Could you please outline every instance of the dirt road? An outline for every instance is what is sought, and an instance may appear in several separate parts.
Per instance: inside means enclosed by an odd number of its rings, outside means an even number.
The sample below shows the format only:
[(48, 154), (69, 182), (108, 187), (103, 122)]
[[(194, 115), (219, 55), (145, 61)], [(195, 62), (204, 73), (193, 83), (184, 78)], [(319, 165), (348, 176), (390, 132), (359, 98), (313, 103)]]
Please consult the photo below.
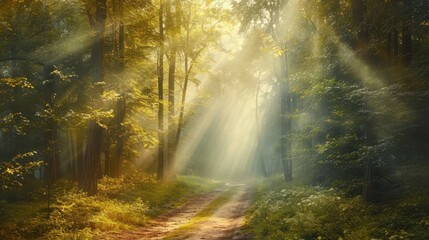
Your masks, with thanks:
[(179, 208), (165, 214), (159, 217), (144, 227), (131, 231), (113, 232), (102, 235), (100, 239), (112, 240), (117, 239), (121, 240), (150, 239), (205, 239), (209, 240), (214, 239), (218, 240), (223, 239), (239, 239), (243, 240), (252, 238), (240, 231), (245, 222), (244, 215), (250, 203), (251, 191), (249, 186), (242, 184), (226, 184), (225, 186), (209, 193), (191, 198), (190, 200)]

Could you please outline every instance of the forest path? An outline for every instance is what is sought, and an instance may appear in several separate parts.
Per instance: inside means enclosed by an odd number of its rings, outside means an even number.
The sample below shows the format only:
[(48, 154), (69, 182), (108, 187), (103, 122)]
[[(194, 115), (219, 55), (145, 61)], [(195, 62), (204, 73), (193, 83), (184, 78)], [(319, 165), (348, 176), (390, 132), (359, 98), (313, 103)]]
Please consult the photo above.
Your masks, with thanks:
[(251, 239), (251, 237), (241, 232), (241, 228), (245, 225), (245, 214), (250, 204), (252, 192), (252, 188), (244, 184), (226, 184), (226, 185), (211, 192), (190, 198), (185, 204), (180, 207), (160, 216), (149, 223), (144, 227), (130, 231), (110, 232), (102, 235), (99, 239), (112, 240), (116, 239), (120, 240), (143, 239), (205, 239), (209, 240), (214, 239), (239, 239), (243, 240), (247, 239)]

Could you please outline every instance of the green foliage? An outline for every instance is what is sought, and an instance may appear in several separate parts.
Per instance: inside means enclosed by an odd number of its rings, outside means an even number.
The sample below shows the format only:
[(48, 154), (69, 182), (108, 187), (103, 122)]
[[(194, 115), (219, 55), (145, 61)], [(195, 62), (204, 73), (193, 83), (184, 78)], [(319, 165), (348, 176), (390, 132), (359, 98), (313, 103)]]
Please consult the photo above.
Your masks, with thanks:
[(176, 180), (169, 180), (161, 182), (157, 182), (155, 176), (146, 176), (135, 171), (118, 179), (104, 178), (100, 183), (100, 195), (103, 195), (109, 198), (116, 199), (120, 201), (133, 201), (133, 199), (141, 198), (144, 202), (149, 202), (147, 215), (154, 216), (159, 214), (169, 207), (173, 207), (183, 202), (183, 197), (198, 193), (207, 191), (212, 188), (215, 183), (195, 177), (186, 177), (178, 176)]
[[(118, 179), (105, 178), (101, 181), (99, 195), (90, 197), (78, 190), (74, 183), (67, 181), (60, 181), (53, 186), (50, 193), (52, 202), (49, 211), (47, 207), (46, 196), (46, 189), (30, 202), (23, 201), (15, 203), (0, 200), (0, 239), (91, 239), (103, 231), (130, 229), (142, 226), (151, 218), (167, 210), (182, 204), (188, 196), (208, 191), (217, 186), (216, 182), (205, 180), (199, 178), (180, 176), (175, 180), (159, 183), (155, 177), (136, 172), (133, 172)], [(50, 210), (50, 219), (45, 218)]]
[(31, 174), (34, 169), (43, 165), (43, 161), (31, 161), (23, 162), (22, 160), (26, 158), (32, 157), (38, 153), (34, 151), (20, 154), (16, 156), (11, 160), (7, 161), (0, 161), (0, 192), (9, 190), (15, 188), (20, 188), (23, 184), (25, 174), (26, 175)]
[(425, 239), (428, 235), (424, 230), (427, 226), (427, 216), (429, 209), (427, 194), (417, 196), (407, 192), (397, 200), (379, 205), (370, 205), (359, 197), (349, 198), (337, 190), (324, 188), (293, 185), (283, 183), (281, 178), (276, 177), (262, 183), (257, 189), (255, 203), (248, 216), (248, 230), (254, 234), (257, 239), (382, 239)]

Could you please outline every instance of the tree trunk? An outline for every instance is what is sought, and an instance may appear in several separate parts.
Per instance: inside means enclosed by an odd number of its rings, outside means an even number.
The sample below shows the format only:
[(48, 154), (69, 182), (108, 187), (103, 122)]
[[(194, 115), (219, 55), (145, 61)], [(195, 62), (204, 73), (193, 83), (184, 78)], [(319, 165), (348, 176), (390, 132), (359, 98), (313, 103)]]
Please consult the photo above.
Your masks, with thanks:
[[(177, 151), (183, 127), (184, 121), (184, 114), (186, 98), (187, 90), (192, 66), (189, 62), (190, 58), (189, 57), (189, 47), (190, 27), (189, 22), (191, 18), (191, 10), (189, 10), (187, 18), (188, 20), (184, 26), (186, 30), (186, 36), (184, 50), (184, 67), (185, 73), (184, 86), (183, 84), (181, 103), (179, 113), (179, 118), (174, 143), (173, 153), (175, 157)], [(179, 9), (179, 16), (177, 16), (177, 20), (180, 27), (182, 24), (181, 17), (180, 15), (182, 12), (180, 1), (176, 1), (176, 8)]]
[(100, 160), (101, 146), (102, 128), (95, 120), (91, 120), (88, 129), (86, 147), (83, 157), (83, 170), (81, 180), (79, 183), (80, 188), (91, 196), (97, 194), (97, 185), (99, 166)]
[[(119, 134), (116, 140), (116, 152), (115, 163), (112, 167), (113, 172), (112, 177), (119, 177), (121, 174), (122, 168), (121, 170), (122, 162), (122, 154), (124, 149), (125, 141), (125, 130), (123, 125), (125, 118), (126, 101), (124, 92), (122, 93), (120, 98), (117, 103), (117, 114), (116, 118), (119, 129)], [(125, 69), (125, 37), (124, 14), (124, 5), (123, 1), (119, 1), (120, 20), (119, 27), (119, 69), (120, 73), (124, 73)]]
[(412, 59), (412, 31), (410, 26), (408, 25), (404, 25), (402, 31), (402, 59), (405, 66), (407, 66), (411, 63)]
[[(367, 24), (364, 16), (366, 12), (367, 8), (366, 4), (364, 0), (352, 0), (352, 4), (353, 24), (358, 27), (357, 38), (357, 50), (362, 56), (367, 57), (365, 53), (368, 46), (369, 40), (369, 33)], [(376, 180), (374, 177), (373, 172), (377, 171), (377, 169), (372, 163), (372, 159), (367, 159), (364, 165), (364, 178), (363, 195), (365, 199), (370, 199), (375, 197), (378, 193), (378, 189), (373, 187)], [(367, 146), (373, 146), (376, 140), (376, 136), (372, 132), (372, 128), (371, 123), (368, 115), (367, 120), (363, 123), (364, 127), (363, 130), (363, 135), (365, 139)], [(364, 99), (364, 105), (368, 108), (366, 105), (366, 99)], [(394, 49), (395, 47), (395, 35), (394, 37)]]
[[(89, 122), (87, 139), (85, 151), (83, 157), (83, 171), (81, 180), (78, 186), (90, 195), (95, 195), (97, 192), (97, 178), (99, 169), (101, 149), (102, 139), (102, 128), (94, 119)], [(103, 80), (104, 43), (105, 21), (106, 17), (106, 0), (97, 0), (96, 4), (97, 4), (96, 8), (95, 39), (93, 39), (91, 56), (93, 64), (94, 76), (94, 82), (102, 82)]]
[(69, 150), (70, 168), (70, 175), (71, 179), (77, 180), (77, 151), (76, 146), (77, 146), (76, 142), (75, 135), (72, 128), (71, 130), (69, 127), (68, 132), (68, 146)]
[(367, 163), (365, 167), (364, 180), (363, 196), (365, 200), (372, 202), (378, 202), (380, 199), (380, 190), (379, 171), (379, 167), (373, 166), (373, 164), (371, 163)]
[(77, 149), (76, 160), (76, 179), (79, 183), (82, 180), (84, 164), (83, 165), (84, 147), (85, 147), (84, 142), (84, 131), (77, 129), (76, 132), (76, 145)]
[(393, 56), (397, 56), (399, 53), (399, 35), (397, 30), (395, 29), (393, 32)]
[(164, 24), (163, 19), (164, 5), (163, 0), (160, 0), (159, 18), (159, 22), (160, 46), (158, 60), (158, 96), (159, 100), (158, 107), (158, 137), (159, 141), (158, 148), (158, 167), (157, 176), (158, 180), (164, 179), (165, 163), (165, 150), (164, 145), (165, 141), (164, 132), (164, 95), (163, 91), (164, 73), (164, 68), (163, 64), (164, 60)]
[(365, 56), (365, 51), (369, 41), (369, 34), (367, 25), (365, 21), (365, 14), (367, 6), (364, 0), (352, 0), (352, 11), (353, 23), (357, 28), (357, 44), (356, 48), (359, 52), (361, 55)]
[(411, 63), (412, 59), (412, 30), (414, 10), (415, 4), (414, 5), (414, 0), (406, 0), (408, 1), (403, 0), (402, 2), (404, 10), (404, 16), (402, 24), (402, 61), (405, 66), (407, 66)]
[(179, 143), (182, 130), (183, 126), (184, 116), (184, 112), (186, 97), (187, 89), (189, 80), (190, 68), (188, 67), (189, 63), (189, 59), (187, 55), (187, 53), (185, 53), (185, 76), (184, 85), (182, 91), (181, 107), (180, 108), (179, 119), (178, 123), (176, 136), (175, 138), (173, 151), (174, 153), (178, 150), (177, 149)]
[[(116, 105), (115, 117), (116, 135), (115, 143), (116, 147), (113, 157), (109, 157), (109, 161), (106, 161), (106, 174), (110, 177), (116, 178), (120, 176), (122, 171), (122, 158), (123, 150), (125, 139), (125, 130), (123, 124), (125, 117), (126, 100), (125, 99), (126, 94), (122, 92), (120, 98), (117, 100)], [(118, 10), (114, 9), (116, 11), (118, 11), (119, 17), (119, 21), (118, 42), (115, 42), (115, 47), (117, 50), (115, 53), (117, 57), (117, 70), (119, 74), (123, 74), (125, 67), (125, 28), (123, 20), (124, 16), (124, 10), (123, 1), (118, 1)]]
[(111, 168), (112, 162), (112, 160), (110, 154), (110, 146), (107, 146), (105, 150), (104, 151), (104, 157), (105, 161), (104, 170), (104, 175), (111, 177), (112, 173), (111, 175), (112, 166)]
[(262, 149), (262, 144), (260, 139), (262, 138), (262, 134), (260, 129), (259, 112), (259, 97), (260, 87), (260, 83), (258, 83), (256, 92), (255, 101), (255, 115), (257, 134), (257, 138), (258, 140), (257, 145), (257, 149), (258, 159), (257, 160), (260, 164), (261, 169), (263, 177), (267, 177), (268, 176), (266, 168), (264, 161)]
[(291, 132), (291, 128), (290, 121), (288, 118), (289, 104), (289, 82), (288, 78), (289, 72), (288, 65), (287, 44), (287, 40), (281, 39), (277, 30), (280, 26), (281, 19), (280, 18), (280, 9), (275, 9), (271, 15), (272, 19), (272, 24), (271, 29), (273, 37), (279, 45), (284, 51), (283, 55), (279, 59), (278, 64), (279, 68), (277, 72), (278, 74), (280, 101), (280, 129), (281, 127), (280, 136), (280, 153), (281, 163), (283, 170), (284, 180), (287, 182), (292, 181), (292, 160), (289, 153), (290, 149), (290, 141), (288, 141), (287, 135)]
[[(46, 144), (48, 161), (47, 162), (46, 176), (49, 183), (53, 183), (57, 181), (60, 177), (60, 164), (58, 152), (58, 144), (57, 133), (58, 125), (55, 116), (51, 116), (48, 120), (46, 131)], [(48, 98), (45, 103), (45, 107), (47, 111), (55, 111), (55, 79), (52, 79), (51, 72), (55, 70), (53, 66), (44, 66), (44, 77), (47, 82), (47, 90), (46, 90)]]
[[(375, 202), (379, 200), (381, 193), (380, 195), (381, 187), (380, 189), (379, 175), (380, 167), (376, 165), (374, 159), (370, 158), (365, 160), (364, 171), (364, 183), (362, 193), (364, 199), (371, 202)], [(376, 144), (376, 137), (373, 131), (374, 128), (367, 116), (367, 120), (364, 124), (363, 135), (365, 139), (365, 144), (368, 146), (372, 146)], [(368, 108), (367, 104), (365, 102), (365, 108)]]
[(58, 152), (57, 126), (55, 120), (51, 119), (49, 121), (49, 129), (47, 130), (48, 152), (48, 156), (47, 171), (46, 175), (47, 179), (50, 183), (53, 183), (57, 181), (60, 177), (60, 164)]
[(113, 163), (111, 167), (111, 177), (118, 177), (121, 175), (122, 155), (124, 146), (125, 138), (124, 133), (125, 135), (123, 124), (125, 117), (126, 103), (124, 93), (119, 100), (118, 98), (117, 107), (117, 115), (116, 117), (117, 121), (117, 125), (119, 129), (119, 132), (116, 141), (116, 146), (115, 157)]
[(174, 45), (171, 51), (169, 61), (168, 87), (168, 140), (167, 147), (168, 151), (166, 168), (167, 166), (167, 174), (169, 173), (174, 162), (174, 158), (175, 152), (174, 154), (175, 140), (175, 132), (176, 128), (174, 119), (175, 111), (175, 81), (176, 63), (176, 59), (177, 51)]
[[(287, 63), (288, 59), (286, 51), (281, 59), (281, 79), (280, 83), (281, 111), (280, 110), (281, 116), (281, 156), (283, 168), (283, 172), (285, 181), (292, 181), (292, 160), (290, 157), (291, 146), (290, 141), (288, 141), (287, 135), (291, 133), (291, 128), (290, 119), (288, 119), (288, 114), (290, 106), (289, 92), (288, 77), (288, 68)], [(284, 48), (284, 49), (288, 49), (287, 48), (286, 42)]]

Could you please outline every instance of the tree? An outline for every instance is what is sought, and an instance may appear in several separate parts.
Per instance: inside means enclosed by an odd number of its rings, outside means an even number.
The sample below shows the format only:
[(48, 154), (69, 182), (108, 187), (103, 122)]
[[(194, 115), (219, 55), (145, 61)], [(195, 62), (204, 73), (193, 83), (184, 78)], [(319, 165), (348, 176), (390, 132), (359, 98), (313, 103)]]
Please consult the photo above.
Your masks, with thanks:
[(176, 64), (178, 47), (178, 36), (180, 36), (182, 25), (182, 15), (181, 2), (177, 0), (167, 0), (166, 11), (166, 33), (169, 38), (170, 50), (168, 57), (168, 121), (167, 128), (168, 126), (167, 137), (167, 162), (166, 160), (167, 173), (169, 173), (172, 165), (173, 165), (175, 157), (175, 149), (174, 151), (175, 143), (176, 128), (175, 119), (175, 96), (176, 74)]
[[(90, 195), (95, 195), (97, 191), (98, 172), (99, 170), (103, 128), (97, 120), (98, 119), (92, 119), (89, 123), (87, 137), (86, 146), (82, 161), (83, 161), (83, 172), (79, 182), (79, 186)], [(90, 22), (93, 22), (93, 26), (95, 34), (92, 44), (92, 48), (91, 55), (94, 73), (93, 82), (103, 82), (103, 70), (104, 48), (104, 37), (107, 8), (106, 0), (96, 0), (95, 21), (92, 19), (92, 15), (89, 13)]]
[(281, 128), (280, 141), (281, 145), (280, 150), (280, 156), (283, 167), (283, 173), (285, 181), (292, 181), (292, 161), (291, 157), (292, 139), (292, 123), (289, 115), (293, 112), (292, 107), (292, 100), (289, 87), (288, 50), (288, 36), (283, 33), (281, 29), (287, 28), (286, 21), (289, 16), (284, 16), (283, 7), (289, 2), (284, 0), (270, 0), (268, 1), (241, 1), (235, 5), (239, 15), (243, 30), (258, 24), (263, 25), (271, 36), (276, 45), (276, 47), (281, 54), (277, 59), (277, 66), (276, 70), (280, 94), (280, 108)]
[[(121, 173), (123, 152), (125, 143), (125, 129), (124, 124), (126, 112), (126, 96), (127, 94), (125, 89), (120, 88), (117, 99), (115, 99), (116, 104), (115, 109), (115, 119), (112, 128), (116, 130), (112, 133), (116, 135), (113, 138), (115, 145), (114, 157), (110, 159), (110, 142), (107, 142), (105, 149), (105, 174), (110, 177), (119, 177)], [(124, 18), (125, 10), (123, 1), (112, 1), (113, 8), (112, 15), (115, 15), (114, 24), (114, 34), (113, 49), (115, 56), (115, 72), (120, 76), (125, 75), (125, 27)], [(117, 81), (124, 81), (120, 77)], [(121, 86), (121, 82), (116, 85)]]
[[(219, 39), (219, 32), (220, 30), (211, 24), (202, 24), (202, 26), (198, 26), (198, 23), (210, 19), (214, 21), (218, 18), (224, 17), (219, 13), (216, 17), (209, 10), (205, 11), (200, 10), (210, 7), (203, 2), (197, 3), (191, 0), (192, 1), (183, 1), (181, 7), (178, 9), (183, 9), (180, 15), (181, 19), (180, 22), (183, 29), (179, 32), (180, 36), (180, 43), (181, 49), (179, 49), (183, 56), (183, 69), (184, 77), (183, 84), (181, 87), (181, 97), (178, 122), (174, 140), (172, 143), (173, 149), (172, 148), (173, 153), (176, 153), (184, 125), (185, 117), (185, 105), (188, 87), (190, 80), (192, 80), (195, 67), (198, 63), (205, 50), (207, 50), (209, 46), (214, 45)], [(224, 19), (226, 24), (228, 20)], [(214, 8), (212, 12), (216, 12)]]
[[(257, 86), (257, 89), (255, 95), (255, 113), (256, 125), (257, 133), (258, 135), (262, 135), (261, 130), (260, 118), (259, 114), (260, 110), (259, 102), (261, 83), (259, 82)], [(258, 160), (259, 164), (260, 163), (262, 174), (265, 177), (269, 176), (268, 175), (264, 160), (263, 158), (262, 145), (263, 144), (261, 140), (259, 140), (263, 138), (261, 137), (259, 137), (257, 145), (257, 151), (256, 151), (259, 156), (257, 156)], [(260, 77), (259, 75), (259, 81), (260, 79), (261, 75)]]
[(165, 9), (163, 0), (160, 0), (159, 11), (159, 38), (160, 44), (158, 54), (158, 142), (159, 140), (158, 147), (158, 165), (157, 178), (160, 180), (164, 179), (165, 171), (165, 147), (164, 124), (164, 91), (163, 93), (164, 85), (163, 86), (164, 78), (164, 7)]

